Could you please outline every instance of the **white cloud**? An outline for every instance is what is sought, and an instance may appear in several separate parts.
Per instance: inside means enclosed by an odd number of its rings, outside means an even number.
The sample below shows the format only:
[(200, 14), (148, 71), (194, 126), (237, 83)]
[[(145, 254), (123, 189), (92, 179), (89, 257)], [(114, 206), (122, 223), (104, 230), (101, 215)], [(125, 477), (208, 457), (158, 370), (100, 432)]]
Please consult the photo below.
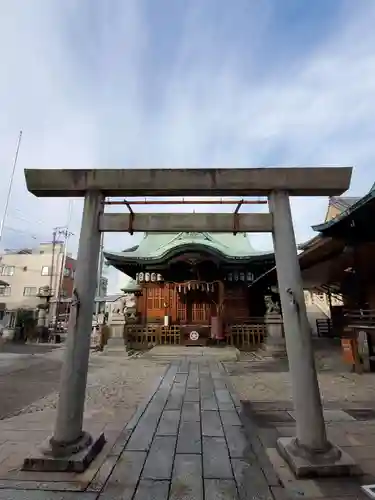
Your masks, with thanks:
[[(22, 127), (24, 136), (7, 225), (13, 228), (4, 233), (4, 246), (34, 241), (31, 234), (44, 239), (51, 234), (53, 226), (65, 224), (67, 214), (67, 200), (39, 200), (25, 192), (23, 167), (112, 167), (143, 166), (148, 167), (260, 166), (270, 163), (288, 165), (311, 164), (342, 164), (355, 166), (351, 194), (362, 195), (375, 180), (374, 124), (375, 106), (374, 4), (368, 3), (368, 9), (351, 9), (343, 15), (342, 27), (306, 57), (301, 56), (299, 62), (285, 68), (282, 74), (270, 71), (269, 79), (252, 80), (252, 65), (256, 64), (255, 51), (261, 51), (261, 43), (249, 45), (247, 54), (233, 54), (228, 40), (216, 40), (212, 33), (206, 34), (193, 12), (187, 23), (172, 71), (163, 81), (152, 107), (148, 107), (144, 92), (152, 87), (156, 77), (145, 70), (145, 55), (158, 36), (145, 21), (142, 2), (113, 2), (114, 10), (106, 4), (88, 4), (71, 1), (64, 2), (36, 0), (32, 2), (15, 0), (4, 5), (0, 25), (0, 57), (2, 62), (0, 88), (2, 113), (0, 119), (0, 162), (3, 180), (9, 176), (18, 132)], [(310, 226), (321, 221), (325, 215), (326, 200), (296, 199), (292, 204), (298, 242), (312, 236)], [(133, 244), (130, 235), (106, 235), (105, 247), (120, 249)], [(267, 17), (273, 14), (269, 8), (255, 24), (260, 38), (267, 35)], [(76, 202), (74, 212), (73, 230), (76, 234), (73, 244), (78, 242), (81, 203)], [(270, 248), (270, 239), (256, 234), (254, 246)], [(7, 181), (0, 184), (0, 200), (5, 198)], [(246, 73), (240, 65), (247, 65)]]

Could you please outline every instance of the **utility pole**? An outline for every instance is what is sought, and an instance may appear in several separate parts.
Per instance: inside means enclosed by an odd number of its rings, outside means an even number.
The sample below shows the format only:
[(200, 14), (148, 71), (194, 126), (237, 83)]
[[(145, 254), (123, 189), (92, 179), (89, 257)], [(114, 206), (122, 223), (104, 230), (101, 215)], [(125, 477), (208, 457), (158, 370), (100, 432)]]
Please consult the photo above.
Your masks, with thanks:
[(3, 216), (0, 223), (0, 245), (2, 239), (4, 227), (5, 222), (8, 210), (10, 199), (13, 183), (16, 168), (18, 157), (21, 142), (22, 136), (22, 129), (19, 134), (18, 143), (17, 142), (16, 152), (13, 164), (11, 176), (10, 180), (6, 199)]
[(68, 238), (74, 234), (66, 229), (63, 231), (64, 239), (64, 252), (61, 261), (60, 271), (59, 276), (59, 280), (56, 297), (56, 310), (54, 328), (55, 332), (57, 329), (59, 313), (59, 309), (61, 298), (63, 287), (63, 282), (65, 274), (65, 266), (67, 254)]
[(57, 292), (56, 312), (55, 319), (54, 329), (56, 332), (58, 321), (59, 313), (61, 297), (63, 288), (66, 259), (67, 257), (68, 241), (70, 236), (73, 236), (74, 233), (70, 232), (69, 229), (71, 222), (73, 206), (73, 201), (70, 199), (69, 203), (67, 223), (66, 227), (62, 229), (62, 233), (64, 236), (64, 251), (61, 262), (58, 287)]
[[(58, 294), (58, 290), (53, 289), (54, 285), (57, 286), (57, 282), (56, 284), (58, 274), (54, 272), (55, 270), (55, 255), (56, 245), (58, 241), (58, 237), (65, 234), (68, 228), (64, 227), (56, 227), (53, 229), (52, 252), (51, 268), (50, 275), (50, 289), (51, 297), (57, 298)], [(51, 311), (49, 311), (49, 323), (52, 319)], [(56, 305), (56, 309), (55, 313), (57, 317), (57, 302)], [(55, 276), (55, 281), (54, 279)]]

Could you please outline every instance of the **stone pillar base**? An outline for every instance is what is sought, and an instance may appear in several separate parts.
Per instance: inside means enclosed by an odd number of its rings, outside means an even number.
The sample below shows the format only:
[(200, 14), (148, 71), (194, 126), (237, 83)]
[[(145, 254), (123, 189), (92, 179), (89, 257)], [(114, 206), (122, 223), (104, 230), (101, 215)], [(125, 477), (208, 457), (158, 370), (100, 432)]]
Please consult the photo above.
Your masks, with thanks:
[(277, 313), (270, 313), (266, 315), (265, 322), (267, 331), (267, 335), (264, 346), (264, 351), (269, 355), (276, 358), (282, 358), (287, 357), (285, 338), (283, 338), (283, 323), (282, 316)]
[(312, 452), (298, 445), (294, 437), (287, 437), (277, 439), (277, 448), (280, 454), (288, 464), (297, 478), (327, 477), (338, 476), (346, 476), (357, 475), (359, 471), (354, 460), (345, 452), (340, 448), (331, 443), (326, 452)]
[(98, 437), (92, 438), (88, 433), (83, 433), (81, 438), (76, 442), (65, 445), (54, 443), (52, 439), (48, 440), (38, 453), (25, 459), (23, 463), (22, 470), (27, 471), (62, 472), (70, 472), (81, 473), (85, 471), (90, 464), (102, 450), (106, 441), (104, 434), (102, 432)]
[(121, 337), (111, 337), (108, 341), (105, 347), (104, 351), (106, 354), (113, 355), (119, 355), (125, 356), (127, 355), (127, 351), (125, 343), (123, 338)]

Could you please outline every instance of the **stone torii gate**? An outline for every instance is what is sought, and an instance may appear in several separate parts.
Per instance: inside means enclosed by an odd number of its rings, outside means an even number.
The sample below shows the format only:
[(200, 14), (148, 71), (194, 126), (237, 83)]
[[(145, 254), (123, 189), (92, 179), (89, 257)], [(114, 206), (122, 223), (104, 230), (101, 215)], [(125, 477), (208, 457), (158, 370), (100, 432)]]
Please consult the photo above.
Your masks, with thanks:
[(85, 197), (74, 288), (74, 299), (72, 303), (54, 432), (41, 454), (24, 460), (24, 470), (71, 470), (82, 471), (102, 448), (105, 441), (104, 435), (92, 436), (82, 430), (89, 355), (91, 326), (100, 243), (100, 232), (107, 231), (146, 231), (153, 232), (186, 231), (233, 232), (233, 214), (104, 214), (104, 201), (107, 196), (141, 197), (150, 196), (268, 196), (270, 213), (256, 214), (238, 214), (235, 229), (239, 232), (272, 232), (290, 372), (296, 421), (296, 438), (279, 438), (278, 448), (297, 476), (316, 474), (348, 474), (354, 464), (351, 458), (327, 440), (309, 326), (306, 311), (289, 199), (290, 196), (339, 196), (349, 188), (352, 168), (326, 168), (203, 169), (170, 169), (24, 170), (28, 191), (39, 197)]

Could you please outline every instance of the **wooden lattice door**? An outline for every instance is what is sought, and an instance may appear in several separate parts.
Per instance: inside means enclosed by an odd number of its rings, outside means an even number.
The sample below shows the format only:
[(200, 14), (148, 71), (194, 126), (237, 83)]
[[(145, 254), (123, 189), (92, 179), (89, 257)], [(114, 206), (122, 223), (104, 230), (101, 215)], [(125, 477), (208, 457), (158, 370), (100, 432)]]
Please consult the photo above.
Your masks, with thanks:
[(187, 310), (186, 303), (185, 303), (182, 301), (179, 293), (175, 294), (177, 295), (176, 300), (177, 298), (177, 321), (183, 323), (185, 323), (187, 320)]
[(196, 302), (192, 304), (192, 322), (202, 324), (209, 323), (210, 318), (211, 306), (211, 305), (207, 303), (202, 303)]

